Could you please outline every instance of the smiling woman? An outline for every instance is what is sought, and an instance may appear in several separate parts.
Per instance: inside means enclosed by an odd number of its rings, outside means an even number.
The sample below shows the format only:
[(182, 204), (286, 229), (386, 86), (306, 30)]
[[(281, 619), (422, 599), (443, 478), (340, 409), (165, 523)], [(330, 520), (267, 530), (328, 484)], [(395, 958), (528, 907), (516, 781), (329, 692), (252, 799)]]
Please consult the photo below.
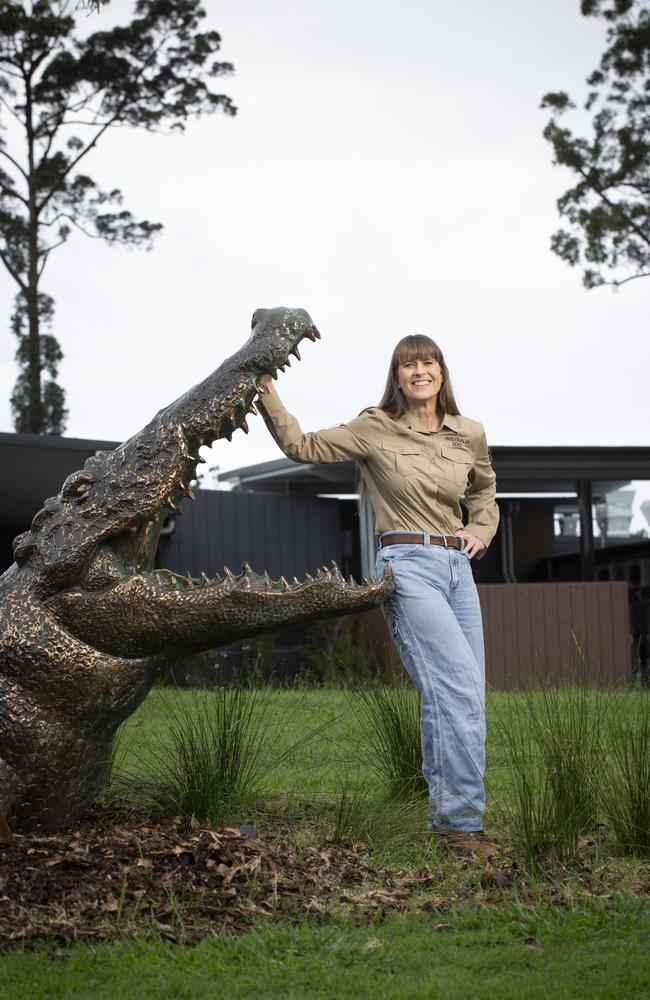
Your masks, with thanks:
[[(423, 772), (429, 788), (431, 830), (461, 833), (473, 838), (482, 830), (485, 729), (483, 636), (480, 608), (470, 565), (473, 556), (482, 557), (498, 526), (495, 478), (482, 425), (460, 415), (442, 352), (430, 338), (421, 335), (402, 338), (392, 354), (385, 391), (378, 406), (368, 408), (350, 422), (316, 433), (304, 434), (296, 420), (284, 408), (269, 377), (260, 380), (260, 406), (269, 429), (286, 455), (300, 463), (359, 462), (362, 498), (372, 504), (379, 541), (375, 574), (379, 579), (390, 564), (396, 588), (383, 606), (384, 615), (407, 672), (420, 692)], [(470, 517), (466, 528), (463, 523), (461, 497)]]

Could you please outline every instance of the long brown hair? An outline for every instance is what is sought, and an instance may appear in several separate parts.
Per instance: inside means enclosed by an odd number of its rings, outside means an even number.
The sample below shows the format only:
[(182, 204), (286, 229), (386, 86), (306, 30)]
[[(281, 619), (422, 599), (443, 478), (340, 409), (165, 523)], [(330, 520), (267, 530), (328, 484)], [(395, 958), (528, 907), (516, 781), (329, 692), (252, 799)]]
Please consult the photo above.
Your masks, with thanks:
[[(421, 334), (407, 335), (399, 341), (392, 354), (385, 389), (378, 407), (395, 420), (402, 416), (407, 410), (403, 394), (398, 386), (397, 372), (400, 365), (412, 361), (433, 358), (440, 365), (442, 376), (442, 383), (438, 396), (438, 405), (444, 413), (459, 416), (460, 412), (452, 388), (449, 372), (440, 348), (430, 337)], [(359, 463), (356, 465), (356, 486), (358, 494), (358, 507), (360, 511), (367, 502), (367, 491)]]
[(460, 412), (454, 396), (449, 373), (441, 349), (431, 338), (421, 334), (405, 336), (397, 344), (392, 355), (385, 389), (378, 406), (392, 418), (397, 419), (405, 413), (407, 409), (403, 394), (398, 387), (397, 372), (400, 365), (412, 361), (433, 358), (440, 365), (442, 376), (442, 384), (438, 396), (438, 404), (442, 411), (451, 415), (458, 415)]

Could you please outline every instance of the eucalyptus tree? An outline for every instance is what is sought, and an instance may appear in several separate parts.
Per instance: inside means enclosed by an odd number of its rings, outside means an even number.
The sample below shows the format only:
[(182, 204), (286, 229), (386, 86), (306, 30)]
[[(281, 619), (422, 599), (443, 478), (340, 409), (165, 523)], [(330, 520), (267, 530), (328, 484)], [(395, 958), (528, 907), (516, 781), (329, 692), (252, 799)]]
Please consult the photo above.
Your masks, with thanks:
[(583, 283), (588, 289), (606, 284), (617, 286), (638, 278), (650, 276), (650, 6), (647, 0), (581, 0), (581, 11), (586, 17), (602, 17), (607, 24), (607, 43), (599, 65), (587, 80), (589, 91), (583, 107), (591, 114), (591, 133), (588, 138), (577, 134), (564, 124), (564, 116), (577, 107), (566, 92), (547, 93), (541, 107), (551, 109), (551, 117), (543, 134), (553, 147), (555, 163), (566, 167), (575, 174), (575, 183), (558, 200), (558, 212), (568, 225), (552, 235), (551, 249), (571, 266), (579, 266), (583, 272)]
[(220, 111), (233, 116), (237, 111), (229, 97), (212, 89), (214, 78), (233, 72), (232, 64), (215, 59), (222, 41), (215, 30), (200, 30), (205, 13), (198, 0), (136, 0), (130, 22), (87, 33), (89, 10), (111, 5), (109, 0), (79, 4), (71, 0), (38, 0), (16, 3), (0, 2), (0, 259), (18, 288), (11, 326), (19, 341), (16, 357), (20, 372), (11, 400), (16, 430), (35, 433), (62, 433), (66, 417), (64, 392), (55, 382), (61, 350), (49, 328), (54, 314), (54, 300), (40, 288), (49, 256), (77, 232), (111, 243), (149, 248), (162, 224), (139, 219), (125, 208), (119, 187), (103, 190), (86, 172), (86, 160), (111, 129), (125, 126), (152, 132), (183, 130), (188, 119)]

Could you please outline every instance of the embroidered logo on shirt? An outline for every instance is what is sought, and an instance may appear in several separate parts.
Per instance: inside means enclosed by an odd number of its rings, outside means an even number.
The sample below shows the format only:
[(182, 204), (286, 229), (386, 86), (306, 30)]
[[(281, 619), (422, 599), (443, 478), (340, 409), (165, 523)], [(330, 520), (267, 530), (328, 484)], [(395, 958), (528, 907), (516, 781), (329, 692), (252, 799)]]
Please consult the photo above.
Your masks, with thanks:
[(463, 437), (459, 435), (455, 434), (445, 434), (445, 440), (451, 443), (452, 447), (458, 448), (462, 448), (470, 445), (470, 441), (469, 437)]

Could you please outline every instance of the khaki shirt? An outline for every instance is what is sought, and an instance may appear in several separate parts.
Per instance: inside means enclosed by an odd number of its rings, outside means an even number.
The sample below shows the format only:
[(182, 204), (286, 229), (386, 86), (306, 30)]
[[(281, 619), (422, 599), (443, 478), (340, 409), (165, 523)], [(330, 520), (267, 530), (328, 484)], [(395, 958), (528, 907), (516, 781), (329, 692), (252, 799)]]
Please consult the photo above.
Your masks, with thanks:
[(478, 537), (487, 547), (495, 534), (499, 520), (499, 511), (495, 500), (496, 482), (483, 425), (463, 416), (446, 414), (440, 430), (430, 433), (420, 429), (415, 419), (407, 412), (395, 421), (380, 408), (369, 408), (347, 423), (306, 435), (275, 393), (263, 395), (260, 400), (262, 414), (279, 447), (289, 458), (302, 463), (333, 463), (357, 460), (375, 516), (377, 534), (393, 530), (450, 534), (463, 527), (460, 498), (470, 514), (467, 530)]

